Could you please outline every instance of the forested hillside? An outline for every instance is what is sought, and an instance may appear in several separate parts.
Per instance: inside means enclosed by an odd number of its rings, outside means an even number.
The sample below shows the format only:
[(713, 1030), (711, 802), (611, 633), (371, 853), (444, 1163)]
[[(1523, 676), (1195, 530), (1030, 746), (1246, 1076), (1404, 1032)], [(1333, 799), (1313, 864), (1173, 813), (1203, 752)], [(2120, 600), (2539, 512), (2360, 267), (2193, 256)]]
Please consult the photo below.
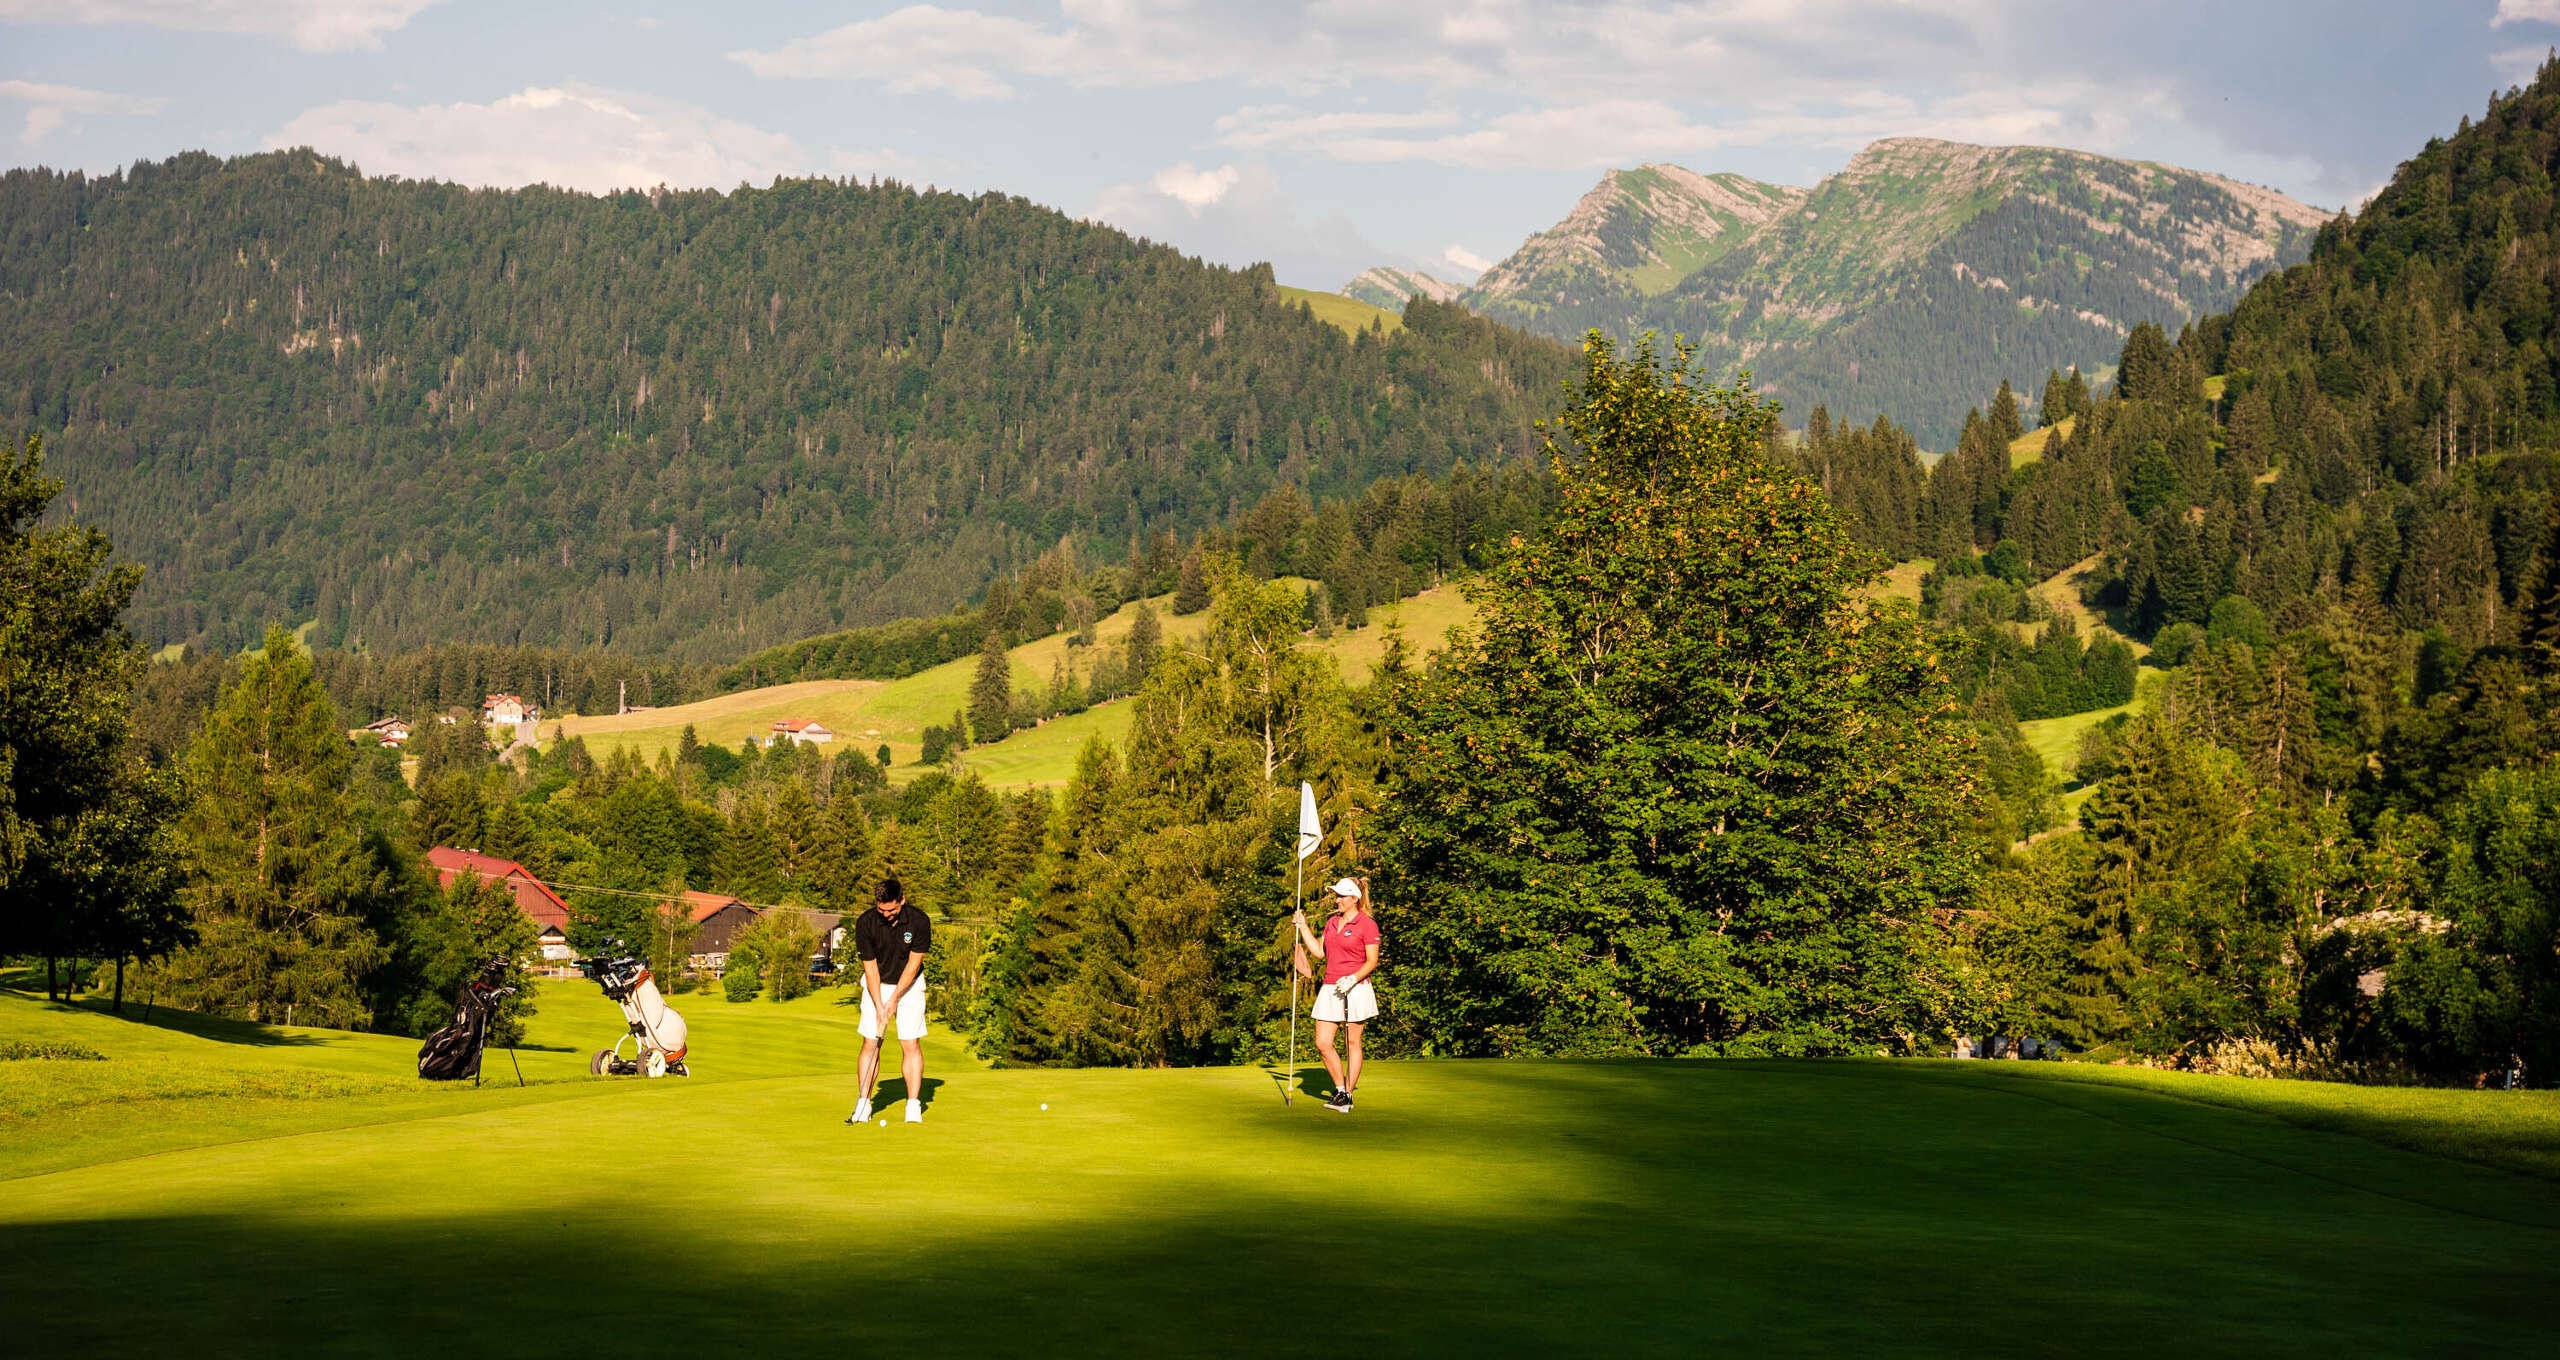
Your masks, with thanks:
[(1378, 479), (1516, 457), (1568, 367), (1569, 351), (1424, 302), (1392, 337), (1343, 334), (1283, 300), (1265, 270), (1228, 271), (1016, 199), (812, 180), (726, 194), (491, 191), (363, 176), (347, 165), (297, 151), (224, 161), (193, 154), (103, 177), (18, 170), (0, 183), (0, 418), (42, 432), (71, 509), (149, 570), (129, 619), (146, 643), (244, 647), (271, 621), (318, 621), (313, 643), (385, 649), (454, 642), (608, 649), (661, 662), (706, 663), (834, 629), (945, 611), (1069, 537), (1100, 561), (1232, 520), (1277, 488), (1356, 497)]
[[(1863, 538), (1895, 555), (1937, 558), (1921, 594), (1985, 640), (2036, 615), (2024, 582), (2077, 579), (2083, 603), (2150, 646), (2149, 663), (2168, 672), (2150, 711), (2090, 727), (2057, 775), (2085, 789), (2084, 830), (1998, 863), (1985, 879), (1982, 957), (2006, 991), (2004, 1024), (2085, 1047), (2242, 1071), (2545, 1083), (2560, 1058), (2560, 848), (2552, 754), (2560, 749), (2560, 471), (2550, 450), (2560, 438), (2560, 324), (2551, 293), (2560, 261), (2560, 63), (2446, 139), (2431, 141), (2358, 216), (2323, 228), (2306, 262), (2257, 283), (2230, 314), (2201, 319), (2175, 340), (2147, 324), (2127, 338), (2113, 387), (2088, 400), (2075, 378), (2052, 377), (2047, 405), (2072, 407), (2018, 457), (2019, 405), (2006, 390), (1926, 475), (1897, 429), (1829, 427), (1785, 455), (1827, 482)], [(2125, 696), (2124, 659), (2089, 648), (2078, 668), (2034, 664), (2070, 687)]]
[(2100, 369), (2141, 321), (2175, 326), (2231, 304), (2254, 277), (2301, 258), (2324, 214), (2275, 192), (2199, 172), (2046, 147), (1983, 147), (1907, 137), (1874, 143), (1810, 192), (1664, 166), (1611, 174), (1558, 226), (1534, 237), (1460, 300), (1485, 314), (1566, 339), (1594, 327), (1623, 340), (1648, 330), (1689, 337), (1711, 371), (1746, 367), (1796, 424), (1817, 404), (1859, 424), (1887, 414), (1932, 448), (1949, 447), (1965, 409), (1985, 403), (2002, 380), (2024, 384), (2049, 368)]

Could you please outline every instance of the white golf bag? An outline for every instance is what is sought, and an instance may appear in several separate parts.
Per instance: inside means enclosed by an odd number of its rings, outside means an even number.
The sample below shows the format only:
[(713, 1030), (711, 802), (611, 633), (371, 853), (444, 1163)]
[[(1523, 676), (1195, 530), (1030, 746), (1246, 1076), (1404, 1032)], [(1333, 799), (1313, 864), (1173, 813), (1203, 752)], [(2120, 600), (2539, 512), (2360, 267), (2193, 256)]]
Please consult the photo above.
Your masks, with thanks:
[[(684, 1061), (687, 1050), (687, 1027), (681, 1016), (667, 1005), (642, 958), (617, 952), (582, 961), (581, 972), (599, 983), (606, 995), (619, 1004), (630, 1028), (612, 1049), (599, 1050), (591, 1059), (590, 1070), (594, 1075), (690, 1075)], [(607, 945), (619, 952), (619, 941)]]

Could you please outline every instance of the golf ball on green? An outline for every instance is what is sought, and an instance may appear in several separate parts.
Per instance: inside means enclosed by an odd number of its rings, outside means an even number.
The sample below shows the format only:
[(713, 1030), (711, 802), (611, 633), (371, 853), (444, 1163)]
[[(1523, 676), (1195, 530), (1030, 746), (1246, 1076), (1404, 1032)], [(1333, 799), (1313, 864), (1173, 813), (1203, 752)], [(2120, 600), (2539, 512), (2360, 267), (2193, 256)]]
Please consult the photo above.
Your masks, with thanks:
[(1039, 1108), (1044, 1112), (1048, 1110), (1049, 1106), (1044, 1102)]
[(889, 1121), (885, 1118), (879, 1119), (879, 1126), (884, 1127)]

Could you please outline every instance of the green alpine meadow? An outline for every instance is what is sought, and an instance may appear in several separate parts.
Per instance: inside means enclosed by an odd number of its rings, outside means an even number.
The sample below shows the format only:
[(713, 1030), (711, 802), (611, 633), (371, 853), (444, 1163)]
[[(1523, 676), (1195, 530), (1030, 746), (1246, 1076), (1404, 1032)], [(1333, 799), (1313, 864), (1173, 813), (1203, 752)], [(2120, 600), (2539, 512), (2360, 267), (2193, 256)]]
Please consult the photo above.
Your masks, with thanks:
[(2546, 1355), (2560, 1271), (2560, 41), (2550, 6), (2197, 11), (1869, 4), (1254, 6), (784, 4), (749, 14), (312, 3), (272, 8), (84, 5), (0, 18), (13, 157), (0, 171), (0, 1245), (16, 1351), (82, 1356), (949, 1355)]

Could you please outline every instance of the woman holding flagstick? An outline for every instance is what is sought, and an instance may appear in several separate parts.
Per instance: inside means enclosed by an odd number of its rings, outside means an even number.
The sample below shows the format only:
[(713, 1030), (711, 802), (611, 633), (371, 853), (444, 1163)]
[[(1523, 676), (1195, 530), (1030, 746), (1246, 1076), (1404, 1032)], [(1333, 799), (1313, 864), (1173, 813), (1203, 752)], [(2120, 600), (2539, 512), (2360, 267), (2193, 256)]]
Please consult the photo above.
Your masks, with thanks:
[[(1382, 937), (1368, 909), (1366, 885), (1347, 876), (1332, 885), (1338, 911), (1324, 926), (1321, 941), (1312, 932), (1302, 909), (1292, 918), (1302, 946), (1324, 958), (1323, 979), (1310, 1013), (1316, 1021), (1316, 1046), (1335, 1089), (1324, 1105), (1338, 1112), (1350, 1112), (1363, 1065), (1363, 1030), (1378, 1011), (1369, 976), (1379, 964)], [(1347, 1029), (1346, 1054), (1336, 1054), (1336, 1027)]]

